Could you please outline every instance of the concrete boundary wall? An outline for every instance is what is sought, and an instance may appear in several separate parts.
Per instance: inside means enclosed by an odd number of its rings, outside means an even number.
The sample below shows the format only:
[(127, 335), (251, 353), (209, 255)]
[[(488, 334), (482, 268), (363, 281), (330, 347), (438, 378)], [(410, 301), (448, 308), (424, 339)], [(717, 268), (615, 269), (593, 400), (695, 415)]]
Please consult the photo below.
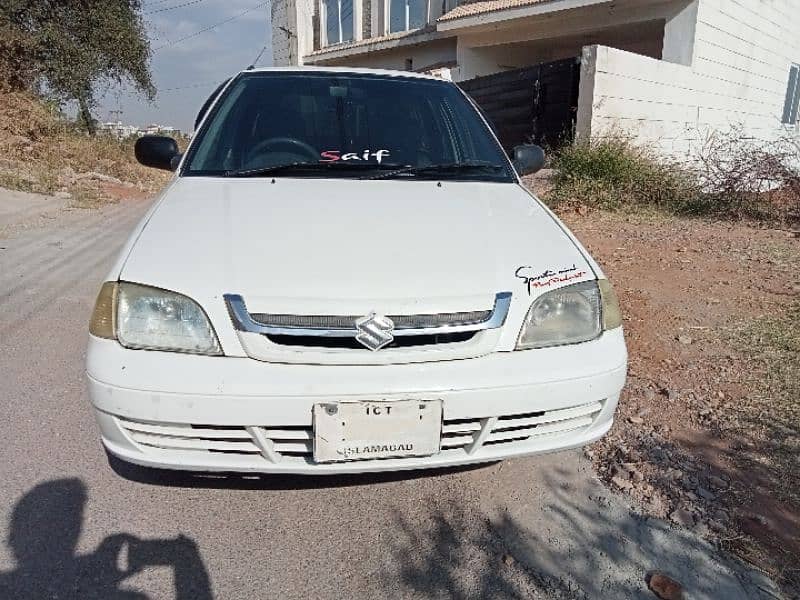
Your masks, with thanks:
[(578, 139), (596, 138), (616, 134), (624, 134), (638, 143), (649, 145), (659, 152), (679, 158), (690, 158), (711, 132), (741, 129), (747, 136), (766, 140), (788, 135), (798, 136), (798, 125), (784, 125), (781, 121), (791, 63), (800, 63), (800, 6), (788, 0), (756, 1), (752, 0), (699, 0), (693, 57), (690, 65), (676, 64), (602, 46), (584, 47), (577, 131)]

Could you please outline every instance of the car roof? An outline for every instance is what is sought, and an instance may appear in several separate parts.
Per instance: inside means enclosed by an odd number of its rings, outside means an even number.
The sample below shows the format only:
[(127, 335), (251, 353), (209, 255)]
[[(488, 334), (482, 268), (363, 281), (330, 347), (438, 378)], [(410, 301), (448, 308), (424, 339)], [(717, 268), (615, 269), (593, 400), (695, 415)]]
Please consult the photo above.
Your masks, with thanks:
[(298, 66), (286, 66), (284, 67), (254, 67), (243, 70), (242, 73), (268, 72), (303, 73), (323, 73), (327, 72), (331, 73), (350, 74), (369, 74), (385, 76), (423, 79), (439, 81), (445, 81), (440, 77), (409, 71), (402, 71), (381, 69), (342, 67)]

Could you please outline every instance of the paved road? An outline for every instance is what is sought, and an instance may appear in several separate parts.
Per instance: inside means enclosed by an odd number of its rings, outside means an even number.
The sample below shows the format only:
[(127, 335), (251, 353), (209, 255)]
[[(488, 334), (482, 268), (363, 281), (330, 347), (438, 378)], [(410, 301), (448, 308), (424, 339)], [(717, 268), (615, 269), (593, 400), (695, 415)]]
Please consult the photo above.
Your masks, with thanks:
[(0, 555), (0, 598), (395, 598), (652, 598), (643, 581), (647, 571), (662, 569), (682, 580), (692, 598), (767, 598), (771, 583), (719, 556), (707, 544), (660, 521), (639, 518), (596, 480), (579, 452), (517, 460), (483, 467), (416, 475), (322, 478), (240, 478), (143, 475), (141, 471), (110, 469), (88, 408), (83, 379), (86, 327), (97, 287), (130, 228), (147, 208), (147, 202), (131, 201), (94, 211), (71, 211), (54, 199), (0, 190)]

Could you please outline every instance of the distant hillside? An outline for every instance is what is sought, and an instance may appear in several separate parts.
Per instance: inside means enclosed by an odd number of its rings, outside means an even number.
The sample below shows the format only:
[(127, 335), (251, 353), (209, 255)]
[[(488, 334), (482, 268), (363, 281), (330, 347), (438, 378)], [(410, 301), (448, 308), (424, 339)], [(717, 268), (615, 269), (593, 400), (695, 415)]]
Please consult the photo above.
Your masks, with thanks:
[(22, 92), (0, 92), (0, 186), (13, 189), (71, 196), (76, 206), (86, 206), (136, 193), (155, 193), (170, 178), (168, 173), (142, 167), (135, 161), (132, 140), (121, 141), (107, 136), (91, 137), (81, 131), (55, 108), (30, 93)]

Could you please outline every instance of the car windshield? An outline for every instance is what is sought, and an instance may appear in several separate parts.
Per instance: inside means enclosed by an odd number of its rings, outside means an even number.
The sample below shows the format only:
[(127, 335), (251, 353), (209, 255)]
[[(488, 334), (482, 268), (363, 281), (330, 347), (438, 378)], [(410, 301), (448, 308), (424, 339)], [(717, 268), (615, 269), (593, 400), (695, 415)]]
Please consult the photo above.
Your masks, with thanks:
[(190, 148), (182, 175), (326, 177), (374, 179), (416, 179), (425, 178), (514, 182), (513, 172), (503, 152), (476, 110), (456, 86), (448, 82), (421, 78), (365, 74), (254, 72), (241, 74), (233, 81), (213, 108)]

